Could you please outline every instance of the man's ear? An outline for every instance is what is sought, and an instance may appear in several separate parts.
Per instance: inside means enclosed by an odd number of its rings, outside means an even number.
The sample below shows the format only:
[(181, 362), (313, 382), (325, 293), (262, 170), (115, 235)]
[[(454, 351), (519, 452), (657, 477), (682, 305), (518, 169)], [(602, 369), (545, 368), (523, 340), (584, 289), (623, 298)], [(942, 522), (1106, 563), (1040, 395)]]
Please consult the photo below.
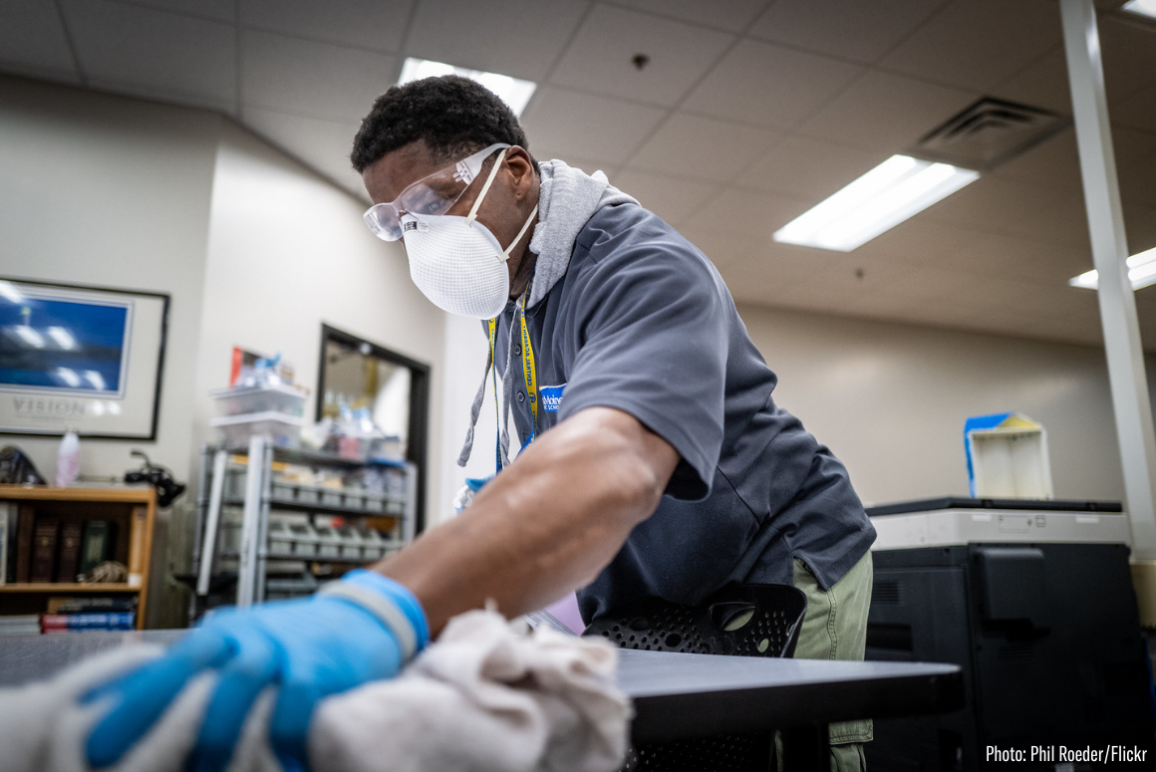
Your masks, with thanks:
[(513, 178), (513, 186), (518, 199), (522, 199), (529, 194), (533, 186), (536, 175), (533, 163), (528, 153), (520, 147), (512, 147), (507, 152), (505, 161)]

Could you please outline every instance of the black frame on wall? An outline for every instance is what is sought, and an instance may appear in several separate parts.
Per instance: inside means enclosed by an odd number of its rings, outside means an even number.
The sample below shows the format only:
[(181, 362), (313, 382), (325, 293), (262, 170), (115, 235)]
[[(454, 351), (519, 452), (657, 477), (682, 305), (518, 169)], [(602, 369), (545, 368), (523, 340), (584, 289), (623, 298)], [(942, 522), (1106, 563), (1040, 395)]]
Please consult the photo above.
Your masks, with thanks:
[(416, 505), (415, 535), (424, 531), (428, 481), (428, 443), (430, 375), (431, 369), (429, 365), (410, 358), (365, 339), (323, 323), (322, 328), (315, 411), (318, 418), (322, 415), (324, 404), (324, 388), (327, 362), (326, 355), (326, 346), (331, 341), (350, 346), (387, 361), (408, 368), (411, 374), (409, 418), (406, 459), (417, 466), (419, 478)]

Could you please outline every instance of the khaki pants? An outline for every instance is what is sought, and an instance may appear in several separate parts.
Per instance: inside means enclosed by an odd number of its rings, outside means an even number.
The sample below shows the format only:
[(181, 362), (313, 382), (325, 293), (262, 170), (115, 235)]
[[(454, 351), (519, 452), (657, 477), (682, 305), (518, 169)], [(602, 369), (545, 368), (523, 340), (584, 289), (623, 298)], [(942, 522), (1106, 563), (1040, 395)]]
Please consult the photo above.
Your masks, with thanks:
[[(872, 556), (869, 552), (825, 593), (811, 573), (798, 559), (794, 560), (794, 585), (806, 594), (807, 607), (794, 657), (798, 659), (863, 660), (865, 652), (866, 627), (873, 582)], [(832, 772), (861, 772), (866, 769), (862, 744), (873, 739), (873, 725), (870, 718), (846, 722), (832, 723), (829, 727)], [(775, 742), (780, 772), (782, 755), (780, 738), (776, 732)]]

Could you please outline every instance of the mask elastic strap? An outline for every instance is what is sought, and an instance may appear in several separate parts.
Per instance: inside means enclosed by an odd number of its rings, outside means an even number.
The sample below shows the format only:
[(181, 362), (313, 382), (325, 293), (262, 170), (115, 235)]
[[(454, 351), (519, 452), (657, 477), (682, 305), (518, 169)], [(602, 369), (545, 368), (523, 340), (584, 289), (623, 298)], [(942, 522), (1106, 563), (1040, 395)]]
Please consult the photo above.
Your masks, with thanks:
[(478, 210), (488, 191), (489, 190), (508, 148), (504, 148), (499, 155), (485, 183), (478, 197), (475, 201), (467, 217), (467, 222), (472, 223), (476, 218)]
[(535, 206), (519, 232), (508, 248), (503, 253), (503, 258), (508, 259), (512, 250), (520, 241), (532, 223), (538, 211), (538, 207), (536, 204)]

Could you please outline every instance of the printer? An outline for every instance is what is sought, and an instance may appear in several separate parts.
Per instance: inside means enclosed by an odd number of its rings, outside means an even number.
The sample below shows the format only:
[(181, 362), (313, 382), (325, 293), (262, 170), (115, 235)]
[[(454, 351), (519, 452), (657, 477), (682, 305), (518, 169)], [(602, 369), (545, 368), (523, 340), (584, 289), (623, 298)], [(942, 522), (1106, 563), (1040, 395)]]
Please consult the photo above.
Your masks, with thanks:
[(979, 770), (992, 768), (988, 746), (1024, 750), (1025, 761), (1014, 766), (1021, 770), (1082, 769), (1082, 765), (1063, 764), (1058, 749), (1124, 745), (1152, 749), (1154, 733), (1152, 678), (1129, 568), (1130, 524), (1119, 503), (1020, 499), (942, 498), (867, 509), (879, 537), (872, 547), (874, 582), (867, 629), (866, 660), (951, 662), (962, 666), (967, 700), (966, 709), (949, 714), (902, 719), (876, 718), (873, 741), (864, 745), (869, 770)]

